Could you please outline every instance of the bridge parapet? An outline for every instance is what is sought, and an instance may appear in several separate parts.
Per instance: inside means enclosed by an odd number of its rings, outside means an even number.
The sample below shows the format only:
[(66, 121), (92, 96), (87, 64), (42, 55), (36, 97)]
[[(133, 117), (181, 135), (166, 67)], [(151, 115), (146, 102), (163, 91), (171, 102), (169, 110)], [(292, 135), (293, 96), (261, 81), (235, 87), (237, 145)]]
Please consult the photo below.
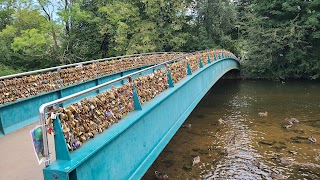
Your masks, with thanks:
[[(231, 54), (207, 51), (197, 53), (189, 54), (182, 57), (153, 66), (83, 91), (49, 103), (43, 104), (40, 109), (43, 135), (46, 139), (47, 135), (46, 125), (50, 127), (50, 123), (46, 124), (46, 109), (98, 90), (104, 88), (108, 90), (92, 98), (83, 100), (73, 104), (64, 109), (59, 109), (54, 113), (61, 113), (55, 120), (48, 120), (54, 123), (55, 141), (56, 161), (51, 164), (47, 161), (45, 165), (49, 166), (43, 170), (45, 179), (53, 179), (57, 177), (61, 179), (114, 179), (133, 179), (141, 177), (159, 154), (186, 118), (203, 96), (222, 75), (232, 69), (238, 69), (239, 64)], [(45, 146), (45, 156), (49, 159), (49, 154), (46, 140)], [(118, 82), (123, 82), (122, 86), (114, 86)], [(80, 122), (80, 125), (72, 122)], [(221, 57), (218, 61), (216, 56)]]
[(109, 58), (95, 60), (55, 67), (6, 76), (0, 77), (0, 90), (5, 93), (0, 95), (0, 105), (5, 104), (33, 96), (50, 91), (76, 84), (107, 75), (111, 75), (115, 73), (126, 71), (163, 62), (183, 54), (184, 53), (175, 53), (171, 52), (165, 53), (159, 52), (161, 53), (154, 53), (138, 54), (126, 56), (121, 56)]
[[(183, 54), (181, 53), (168, 52), (170, 53), (152, 53), (138, 54), (126, 56), (121, 56), (90, 61), (66, 65), (34, 71), (1, 77), (0, 78), (0, 137), (39, 120), (39, 116), (37, 110), (33, 107), (37, 107), (44, 103), (60, 98), (65, 97), (69, 95), (83, 90), (126, 75), (148, 67), (151, 65), (168, 60)], [(78, 99), (73, 100), (77, 101), (83, 97), (79, 97)], [(102, 88), (97, 91), (106, 90)], [(62, 104), (62, 106), (66, 106), (69, 104)], [(93, 92), (92, 95), (100, 92)]]
[(0, 77), (0, 136), (10, 133), (16, 130), (39, 120), (38, 110), (33, 107), (38, 107), (42, 104), (53, 100), (58, 99), (83, 90), (103, 83), (145, 68), (158, 63), (166, 61), (175, 57), (181, 56), (183, 53), (168, 52), (168, 53), (158, 52), (160, 53), (151, 53), (139, 54), (101, 59), (55, 67), (18, 74)]

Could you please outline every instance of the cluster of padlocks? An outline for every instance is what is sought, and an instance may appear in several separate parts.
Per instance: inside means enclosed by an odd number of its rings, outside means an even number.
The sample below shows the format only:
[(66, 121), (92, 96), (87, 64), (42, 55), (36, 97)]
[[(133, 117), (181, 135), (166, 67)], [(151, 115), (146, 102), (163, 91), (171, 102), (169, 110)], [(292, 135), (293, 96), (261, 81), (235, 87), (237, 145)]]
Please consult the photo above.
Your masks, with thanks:
[[(212, 57), (223, 51), (208, 51), (189, 55), (188, 55), (178, 60), (166, 64), (161, 68), (152, 73), (137, 77), (133, 80), (130, 76), (124, 85), (116, 88), (112, 86), (111, 89), (99, 94), (95, 97), (87, 98), (77, 103), (75, 103), (65, 108), (52, 109), (47, 112), (49, 113), (59, 114), (63, 132), (69, 151), (72, 151), (78, 148), (86, 141), (92, 138), (97, 134), (102, 132), (113, 124), (116, 123), (122, 119), (130, 112), (134, 110), (134, 89), (136, 90), (140, 105), (143, 104), (151, 100), (169, 87), (170, 78), (176, 84), (188, 75), (188, 66), (193, 73), (200, 67), (199, 63), (207, 64), (208, 60), (208, 55)], [(49, 116), (46, 123), (50, 134), (54, 134), (52, 123), (53, 119)], [(223, 50), (224, 55), (228, 56), (233, 54)]]
[(121, 58), (112, 60), (104, 61), (98, 61), (93, 63), (87, 64), (81, 64), (73, 67), (63, 68), (56, 71), (52, 71), (39, 74), (35, 74), (19, 77), (4, 79), (0, 80), (0, 105), (15, 101), (21, 99), (37, 95), (46, 92), (73, 85), (93, 79), (104, 76), (113, 74), (124, 71), (141, 67), (155, 64), (160, 62), (164, 62), (182, 55), (181, 53), (168, 53), (164, 54), (159, 54), (143, 55), (132, 57)]
[[(76, 149), (80, 147), (82, 143), (94, 137), (98, 133), (104, 132), (104, 130), (120, 120), (130, 112), (134, 110), (133, 99), (133, 86), (132, 82), (128, 82), (128, 83), (120, 87), (116, 88), (113, 87), (109, 90), (98, 95), (98, 96), (90, 98), (86, 98), (79, 102), (75, 103), (71, 105), (66, 108), (60, 108), (50, 111), (60, 115), (60, 119), (65, 139), (67, 143), (68, 149), (71, 151)], [(50, 134), (54, 134), (51, 116), (47, 123), (48, 127), (48, 131)]]
[(137, 92), (140, 98), (140, 103), (142, 104), (154, 98), (154, 97), (168, 88), (168, 77), (167, 73), (165, 69), (159, 69), (153, 73), (143, 76), (141, 76), (135, 79), (134, 82), (134, 83), (137, 88)]

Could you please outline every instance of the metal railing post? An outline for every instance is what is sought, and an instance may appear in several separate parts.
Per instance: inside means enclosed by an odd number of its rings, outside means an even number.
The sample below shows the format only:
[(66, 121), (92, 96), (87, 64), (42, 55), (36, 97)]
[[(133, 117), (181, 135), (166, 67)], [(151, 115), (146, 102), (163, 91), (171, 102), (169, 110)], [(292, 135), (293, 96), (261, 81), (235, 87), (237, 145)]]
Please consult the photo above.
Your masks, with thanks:
[(45, 108), (47, 108), (43, 105), (41, 105), (39, 109), (40, 115), (40, 122), (42, 130), (43, 139), (44, 153), (45, 162), (45, 166), (49, 166), (50, 162), (50, 158), (48, 142), (47, 132), (46, 125)]

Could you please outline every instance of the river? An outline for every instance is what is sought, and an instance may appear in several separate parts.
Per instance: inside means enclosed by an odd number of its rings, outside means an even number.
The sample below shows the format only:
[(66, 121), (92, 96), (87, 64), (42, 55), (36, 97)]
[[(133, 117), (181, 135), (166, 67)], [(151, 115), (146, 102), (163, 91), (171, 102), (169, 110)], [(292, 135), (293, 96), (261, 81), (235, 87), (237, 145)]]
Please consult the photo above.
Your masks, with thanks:
[[(184, 123), (185, 127), (181, 127), (142, 179), (156, 179), (154, 172), (158, 171), (166, 174), (171, 179), (250, 179), (254, 180), (261, 179), (320, 179), (320, 83), (311, 81), (294, 81), (285, 83), (269, 81), (225, 80), (219, 80), (200, 102)], [(193, 165), (193, 158), (200, 156), (200, 162)], [(312, 143), (310, 137), (317, 139), (316, 143)], [(299, 122), (294, 119), (284, 120), (288, 118), (296, 118)]]

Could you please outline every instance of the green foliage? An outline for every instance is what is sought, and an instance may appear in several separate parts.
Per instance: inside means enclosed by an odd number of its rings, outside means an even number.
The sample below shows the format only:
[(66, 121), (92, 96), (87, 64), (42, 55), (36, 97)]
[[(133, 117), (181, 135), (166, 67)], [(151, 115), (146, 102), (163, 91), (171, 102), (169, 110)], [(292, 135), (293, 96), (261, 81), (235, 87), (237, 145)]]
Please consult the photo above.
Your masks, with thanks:
[(319, 78), (320, 72), (319, 60), (320, 52), (318, 34), (320, 31), (319, 21), (320, 17), (320, 12), (315, 10), (320, 8), (319, 2), (313, 1), (301, 1), (297, 0), (291, 1), (275, 1), (271, 2), (266, 0), (259, 0), (244, 8), (244, 13), (240, 22), (244, 30), (243, 33), (244, 39), (248, 42), (245, 48), (246, 56), (250, 59), (243, 63), (243, 72), (246, 77), (254, 77), (274, 79), (303, 78), (314, 79)]
[(320, 77), (320, 20), (320, 1), (306, 1), (294, 0), (290, 1), (248, 0), (233, 1), (223, 0), (119, 0), (112, 1), (94, 0), (67, 0), (63, 1), (45, 0), (0, 0), (0, 63), (4, 66), (16, 69), (31, 70), (57, 65), (119, 55), (158, 51), (194, 51), (212, 48), (225, 48), (248, 59), (242, 62), (243, 66), (242, 71), (245, 77), (254, 78), (284, 79), (291, 78), (303, 78), (316, 79)]
[(46, 53), (45, 49), (52, 44), (53, 44), (53, 41), (45, 34), (40, 32), (40, 30), (36, 29), (27, 29), (29, 30), (25, 30), (21, 31), (21, 35), (19, 37), (15, 37), (12, 44), (11, 45), (12, 50), (16, 52), (20, 51), (23, 53), (33, 55), (40, 55), (44, 53)]
[(134, 42), (130, 42), (134, 39), (132, 37), (141, 29), (138, 23), (142, 22), (139, 17), (139, 13), (138, 8), (128, 3), (119, 1), (103, 6), (99, 10), (103, 15), (107, 21), (102, 26), (102, 34), (108, 33), (113, 37), (111, 41), (112, 50), (108, 52), (110, 52), (113, 54), (126, 54), (127, 50), (131, 48), (130, 52), (135, 52), (135, 46), (128, 47), (130, 43), (132, 46)]
[(87, 1), (79, 0), (54, 1), (50, 0), (1, 0), (0, 5), (0, 19), (2, 23), (0, 27), (0, 63), (16, 68), (21, 67), (27, 70), (46, 67), (58, 64), (63, 64), (110, 56), (158, 51), (186, 51), (206, 49), (219, 46), (227, 48), (232, 46), (232, 39), (230, 35), (234, 20), (234, 6), (227, 0), (212, 1), (178, 0), (152, 0), (136, 1), (132, 0), (126, 1), (121, 0), (113, 1), (91, 0)]
[(11, 7), (10, 2), (2, 2), (2, 4), (0, 0), (0, 31), (6, 27), (6, 26), (11, 24), (12, 20), (12, 14), (14, 13), (14, 9)]
[(48, 22), (40, 12), (36, 9), (29, 8), (29, 6), (22, 9), (15, 9), (15, 11), (12, 15), (12, 20), (5, 28), (1, 30), (0, 35), (0, 42), (1, 46), (0, 51), (0, 63), (10, 67), (26, 69), (28, 70), (41, 68), (51, 66), (57, 64), (54, 59), (56, 59), (54, 51), (54, 44), (53, 39), (51, 35), (51, 31), (56, 25), (52, 24), (52, 22)]
[(144, 24), (144, 26), (138, 26), (134, 28), (134, 32), (135, 32), (132, 36), (129, 42), (126, 50), (126, 54), (132, 54), (146, 52), (150, 52), (155, 51), (157, 47), (155, 43), (156, 39), (156, 27), (154, 23), (146, 21), (142, 21), (142, 24)]
[(196, 2), (196, 10), (198, 14), (196, 17), (197, 18), (196, 31), (199, 27), (201, 29), (198, 31), (199, 43), (204, 44), (200, 47), (208, 46), (206, 48), (220, 47), (230, 49), (233, 45), (233, 40), (231, 35), (235, 26), (236, 14), (235, 8), (233, 4), (229, 1), (225, 0), (219, 0), (215, 1), (211, 0), (201, 0)]
[(16, 70), (10, 67), (4, 65), (0, 63), (0, 76), (4, 76), (18, 73), (22, 72), (20, 70)]

